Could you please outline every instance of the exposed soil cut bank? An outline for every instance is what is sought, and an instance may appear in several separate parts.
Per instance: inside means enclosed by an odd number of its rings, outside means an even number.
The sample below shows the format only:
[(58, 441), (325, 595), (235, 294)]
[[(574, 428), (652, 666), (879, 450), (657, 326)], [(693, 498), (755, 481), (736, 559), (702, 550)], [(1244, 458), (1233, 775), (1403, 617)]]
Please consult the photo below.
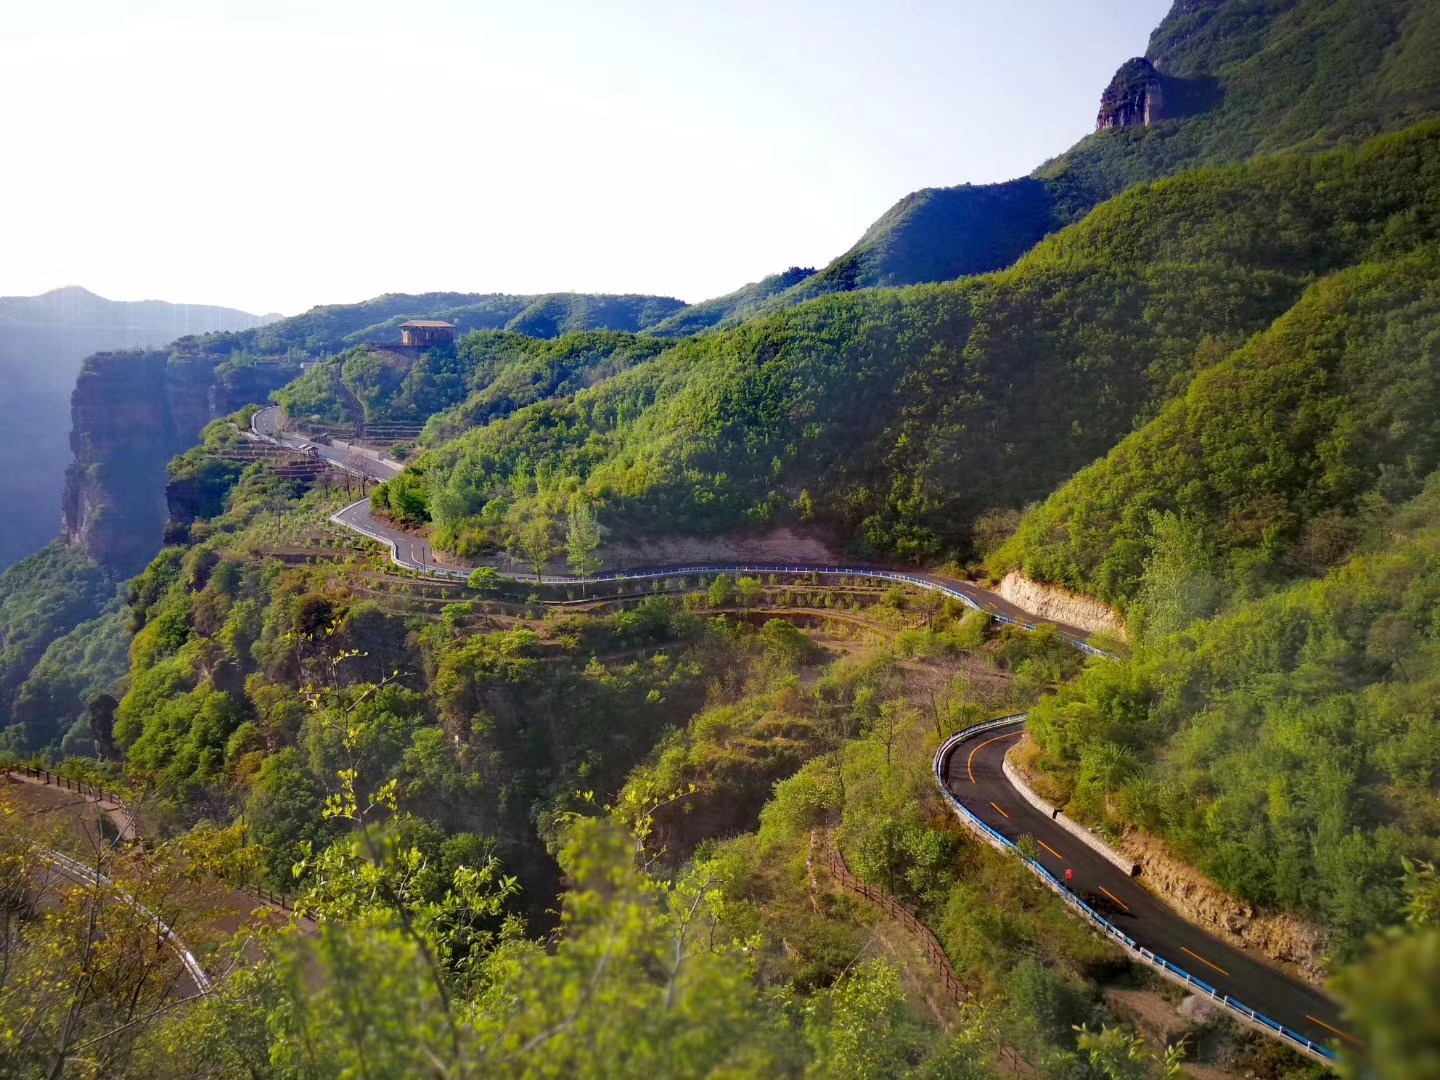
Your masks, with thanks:
[[(1131, 831), (1109, 846), (1126, 860), (1140, 865), (1139, 881), (1184, 918), (1238, 948), (1251, 950), (1263, 955), (1290, 974), (1322, 989), (1329, 976), (1326, 964), (1328, 938), (1321, 928), (1295, 915), (1278, 912), (1264, 912), (1232, 896), (1201, 872), (1168, 852), (1162, 840), (1138, 831)], [(1046, 795), (1054, 791), (1053, 781), (1033, 768), (1034, 755), (1038, 750), (1028, 736), (1007, 758), (1007, 765), (1024, 783)]]
[(1123, 617), (1100, 601), (1053, 585), (1032, 581), (1017, 571), (1011, 571), (1001, 582), (996, 591), (1002, 598), (1046, 620), (1070, 624), (1093, 633), (1102, 633), (1125, 641), (1125, 627)]

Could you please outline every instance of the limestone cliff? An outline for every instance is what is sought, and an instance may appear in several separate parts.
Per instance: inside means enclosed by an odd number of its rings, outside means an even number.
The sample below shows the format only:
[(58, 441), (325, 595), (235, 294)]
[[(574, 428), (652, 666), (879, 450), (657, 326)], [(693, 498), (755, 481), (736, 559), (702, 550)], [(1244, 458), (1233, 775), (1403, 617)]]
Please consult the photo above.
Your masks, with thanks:
[(1003, 578), (997, 590), (1004, 599), (1046, 620), (1069, 624), (1094, 633), (1103, 633), (1123, 641), (1125, 637), (1124, 619), (1115, 611), (1100, 601), (1056, 586), (1030, 580), (1017, 571), (1012, 571)]
[(1103, 94), (1097, 121), (1097, 131), (1138, 126), (1149, 126), (1161, 117), (1164, 104), (1164, 94), (1161, 75), (1147, 58), (1136, 57), (1122, 65)]
[(97, 353), (85, 361), (71, 398), (73, 463), (68, 467), (62, 510), (62, 538), (117, 573), (135, 573), (159, 549), (167, 514), (164, 495), (166, 462), (196, 443), (205, 425), (217, 416), (266, 397), (295, 374), (289, 365), (247, 364), (237, 373), (233, 364), (217, 356), (179, 354), (163, 351)]
[(125, 573), (143, 564), (157, 546), (165, 514), (162, 495), (164, 464), (178, 439), (166, 403), (165, 380), (168, 352), (134, 352), (95, 354), (85, 362), (71, 397), (71, 449), (75, 459), (67, 470), (62, 512), (62, 538), (103, 564)]

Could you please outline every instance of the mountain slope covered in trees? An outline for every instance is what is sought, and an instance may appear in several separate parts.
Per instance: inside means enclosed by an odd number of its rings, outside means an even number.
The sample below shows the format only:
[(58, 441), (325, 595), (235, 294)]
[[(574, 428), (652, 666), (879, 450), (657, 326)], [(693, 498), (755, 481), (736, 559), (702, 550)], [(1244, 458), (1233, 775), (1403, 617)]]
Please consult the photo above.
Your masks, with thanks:
[(1202, 172), (1134, 190), (1044, 244), (1009, 272), (945, 285), (833, 297), (686, 343), (570, 399), (538, 404), (432, 451), (389, 489), (438, 494), (431, 514), (413, 500), (389, 507), (402, 517), (435, 519), (437, 542), (472, 550), (504, 543), (505, 524), (582, 488), (614, 528), (704, 532), (783, 522), (814, 522), (862, 552), (930, 558), (971, 554), (971, 526), (985, 512), (1039, 498), (1142, 422), (1311, 291), (1321, 295), (1343, 286), (1306, 282), (1368, 260), (1395, 258), (1433, 246), (1440, 129), (1427, 124), (1351, 151), (1287, 156)]
[(118, 584), (114, 576), (78, 550), (56, 542), (0, 573), (0, 737), (10, 749), (29, 751), (57, 743), (93, 694), (109, 691), (129, 664), (116, 662), (116, 651), (123, 660), (126, 637), (120, 627), (106, 626), (108, 644), (98, 646), (78, 639), (69, 646), (69, 663), (61, 665), (58, 651), (39, 680), (31, 680), (53, 646), (74, 630), (119, 610)]
[[(116, 970), (68, 1021), (98, 1045), (107, 1045), (112, 1003), (127, 991), (144, 1004), (106, 1059), (116, 1075), (193, 1075), (292, 1074), (265, 1064), (273, 1052), (377, 1068), (403, 1076), (440, 1061), (456, 1076), (501, 1053), (524, 1075), (625, 1075), (638, 1054), (668, 1075), (713, 1062), (743, 1075), (830, 1075), (879, 1066), (888, 1075), (993, 1077), (998, 1058), (1090, 1062), (1087, 1039), (1118, 1018), (1093, 985), (1118, 978), (1113, 954), (1020, 869), (947, 825), (926, 767), (941, 726), (1023, 704), (1079, 666), (1079, 654), (1052, 637), (1000, 633), (958, 607), (931, 611), (927, 631), (914, 628), (914, 596), (752, 580), (680, 581), (674, 597), (621, 586), (590, 610), (556, 608), (540, 619), (533, 586), (447, 584), (440, 599), (327, 521), (338, 499), (258, 466), (245, 471), (189, 544), (166, 549), (130, 587), (125, 619), (133, 633), (127, 689), (114, 715), (113, 738), (137, 802), (183, 837), (147, 847), (146, 872), (155, 892), (173, 886), (169, 865), (284, 888), (318, 924), (315, 934), (264, 933), (213, 995), (160, 1008)], [(871, 910), (831, 881), (806, 873), (817, 828), (841, 821), (833, 842), (869, 887), (890, 890), (936, 925), (964, 971), (966, 993), (1010, 1003), (975, 1013), (915, 982), (932, 970), (901, 936), (895, 958), (868, 959)], [(22, 976), (0, 985), (0, 1003), (32, 1002), (32, 1028), (51, 1034), (62, 1016), (28, 978), (73, 956), (53, 922), (26, 922), (11, 942)], [(390, 1038), (329, 1041), (360, 998), (396, 1025)], [(962, 656), (977, 685), (922, 714), (923, 679), (943, 676)], [(862, 650), (840, 622), (803, 629), (766, 611), (783, 603), (872, 625)], [(201, 921), (182, 908), (174, 917), (205, 963), (219, 960)], [(0, 848), (17, 872), (27, 866), (14, 815), (0, 815)], [(39, 1058), (38, 1037), (16, 1039), (11, 1060)], [(189, 458), (224, 451), (223, 422)], [(134, 870), (113, 856), (108, 871), (128, 883)], [(595, 991), (597, 1008), (572, 1000), (579, 986)], [(106, 923), (112, 953), (123, 934)]]
[(999, 184), (929, 189), (907, 195), (877, 220), (851, 250), (773, 302), (788, 305), (830, 292), (947, 280), (1006, 267), (1046, 235), (1079, 219), (1093, 207), (1133, 185), (1202, 166), (1234, 163), (1293, 147), (1311, 149), (1359, 141), (1440, 114), (1440, 11), (1423, 0), (1179, 0), (1152, 34), (1145, 58), (1153, 65), (1161, 102), (1151, 123), (1098, 131), (1026, 177)]
[(770, 275), (757, 282), (750, 283), (730, 293), (694, 304), (649, 328), (647, 332), (663, 337), (683, 337), (720, 324), (737, 322), (753, 314), (770, 298), (793, 288), (813, 275), (813, 268), (792, 267), (781, 273)]
[(1327, 568), (1348, 554), (1374, 516), (1414, 495), (1440, 462), (1440, 435), (1433, 420), (1440, 402), (1436, 324), (1440, 311), (1440, 261), (1432, 248), (1412, 259), (1364, 265), (1313, 286), (1295, 309), (1239, 352), (1200, 376), (1187, 395), (1028, 515), (1015, 538), (991, 559), (995, 573), (1018, 567), (1034, 578), (1066, 584), (1124, 607), (1137, 599), (1158, 516), (1169, 512), (1202, 532), (1214, 549), (1215, 571), (1231, 590), (1250, 595), (1270, 582)]
[(1340, 960), (1361, 952), (1367, 935), (1398, 918), (1404, 903), (1402, 857), (1431, 864), (1440, 858), (1440, 793), (1436, 786), (1440, 733), (1434, 707), (1440, 668), (1434, 613), (1440, 594), (1440, 474), (1432, 474), (1420, 495), (1390, 514), (1372, 513), (1356, 556), (1326, 576), (1231, 602), (1213, 621), (1202, 617), (1224, 604), (1223, 569), (1211, 553), (1213, 524), (1169, 521), (1160, 525), (1156, 554), (1148, 561), (1141, 588), (1152, 601), (1152, 618), (1135, 656), (1117, 665), (1098, 665), (1035, 710), (1028, 728), (1044, 754), (1053, 798), (1077, 817), (1119, 830), (1137, 827), (1159, 836), (1234, 894), (1258, 905), (1301, 912), (1320, 921), (1333, 935), (1331, 955)]

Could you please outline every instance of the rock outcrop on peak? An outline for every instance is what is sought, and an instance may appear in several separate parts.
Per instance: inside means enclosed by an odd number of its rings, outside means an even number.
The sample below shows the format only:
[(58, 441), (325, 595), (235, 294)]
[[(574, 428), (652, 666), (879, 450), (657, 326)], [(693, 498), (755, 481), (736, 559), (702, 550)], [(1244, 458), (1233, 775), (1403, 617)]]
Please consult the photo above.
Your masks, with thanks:
[(1149, 126), (1161, 117), (1164, 103), (1163, 80), (1153, 64), (1145, 57), (1136, 57), (1122, 65), (1102, 95), (1096, 130), (1101, 131), (1119, 128)]

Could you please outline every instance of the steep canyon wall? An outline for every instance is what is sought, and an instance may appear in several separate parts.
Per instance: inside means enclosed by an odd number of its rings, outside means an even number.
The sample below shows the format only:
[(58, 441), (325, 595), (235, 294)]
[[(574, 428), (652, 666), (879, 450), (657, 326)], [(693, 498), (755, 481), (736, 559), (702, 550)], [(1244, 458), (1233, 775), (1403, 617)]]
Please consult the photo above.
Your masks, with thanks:
[(86, 360), (71, 397), (72, 428), (70, 442), (74, 460), (67, 470), (62, 509), (62, 538), (117, 573), (126, 574), (139, 570), (159, 550), (167, 514), (164, 491), (168, 460), (194, 445), (208, 422), (253, 402), (261, 402), (296, 373), (289, 364), (250, 364), (238, 369), (216, 357), (175, 355), (165, 350), (98, 353)]

